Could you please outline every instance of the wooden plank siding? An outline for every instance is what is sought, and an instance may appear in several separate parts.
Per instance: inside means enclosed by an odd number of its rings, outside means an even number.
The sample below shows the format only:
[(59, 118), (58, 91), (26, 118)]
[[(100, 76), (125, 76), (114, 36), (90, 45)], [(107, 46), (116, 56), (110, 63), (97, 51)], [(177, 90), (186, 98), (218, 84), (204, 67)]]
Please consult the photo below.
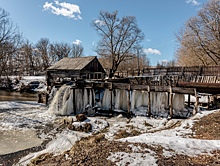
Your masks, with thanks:
[(56, 63), (52, 66), (47, 69), (47, 76), (46, 74), (47, 80), (47, 84), (48, 86), (52, 86), (57, 83), (59, 83), (60, 82), (56, 80), (65, 80), (70, 79), (68, 80), (87, 79), (103, 79), (105, 75), (105, 71), (102, 66), (99, 62), (96, 56), (88, 56), (86, 57), (68, 58), (64, 58)]

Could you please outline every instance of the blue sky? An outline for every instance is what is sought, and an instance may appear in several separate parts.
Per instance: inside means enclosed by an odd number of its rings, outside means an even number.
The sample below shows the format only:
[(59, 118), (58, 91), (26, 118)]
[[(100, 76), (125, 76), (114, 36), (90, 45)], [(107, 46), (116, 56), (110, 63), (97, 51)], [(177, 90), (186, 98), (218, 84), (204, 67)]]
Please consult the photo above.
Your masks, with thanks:
[(175, 35), (178, 31), (190, 17), (196, 16), (198, 10), (209, 0), (135, 0), (59, 0), (0, 0), (0, 7), (4, 9), (10, 13), (10, 16), (14, 23), (18, 26), (24, 37), (34, 44), (41, 38), (48, 38), (52, 42), (81, 43), (84, 48), (85, 55), (96, 55), (95, 50), (97, 42), (100, 38), (91, 26), (91, 21), (97, 19), (100, 11), (105, 11), (112, 12), (116, 10), (118, 11), (119, 17), (128, 16), (136, 16), (138, 27), (145, 33), (145, 39), (142, 44), (152, 65), (156, 65), (160, 61), (173, 59), (177, 45)]

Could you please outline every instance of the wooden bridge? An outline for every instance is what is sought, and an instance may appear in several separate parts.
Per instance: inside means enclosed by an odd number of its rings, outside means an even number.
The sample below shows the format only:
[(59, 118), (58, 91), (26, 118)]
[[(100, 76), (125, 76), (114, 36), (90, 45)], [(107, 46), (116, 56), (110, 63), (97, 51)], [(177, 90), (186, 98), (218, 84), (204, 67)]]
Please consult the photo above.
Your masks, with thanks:
[[(135, 70), (119, 71), (115, 74), (119, 77), (124, 77), (129, 78), (130, 83), (136, 85), (145, 85), (161, 87), (172, 86), (170, 87), (191, 88), (196, 89), (197, 91), (201, 93), (220, 94), (220, 66), (194, 66), (192, 67), (149, 67), (142, 70)], [(190, 89), (188, 89), (189, 91), (190, 93)]]
[[(190, 105), (190, 95), (196, 96), (195, 110), (194, 114), (198, 111), (198, 107), (199, 103), (200, 93), (208, 93), (208, 95), (216, 95), (220, 94), (220, 66), (212, 66), (210, 67), (187, 67), (151, 68), (146, 68), (141, 71), (136, 71), (116, 72), (122, 78), (115, 79), (95, 80), (89, 81), (81, 80), (77, 80), (74, 85), (73, 88), (90, 88), (96, 89), (103, 88), (108, 89), (113, 92), (115, 88), (116, 89), (122, 89), (128, 91), (127, 101), (128, 105), (128, 113), (130, 110), (130, 91), (135, 90), (144, 91), (148, 92), (150, 96), (150, 92), (167, 92), (169, 97), (168, 98), (168, 102), (170, 110), (170, 115), (172, 115), (172, 102), (174, 93), (184, 94), (188, 94), (188, 105)], [(150, 97), (148, 99), (148, 110), (150, 115), (151, 106), (150, 103), (151, 99)], [(110, 102), (112, 103), (112, 97)]]
[(75, 86), (84, 88), (88, 87), (95, 88), (120, 89), (133, 90), (140, 90), (160, 92), (178, 93), (185, 94), (193, 95), (197, 96), (198, 93), (206, 93), (214, 95), (220, 94), (220, 66), (195, 66), (191, 67), (149, 67), (142, 70), (132, 70), (120, 71), (116, 72), (116, 76), (121, 77), (117, 79), (95, 79), (87, 82), (83, 79), (77, 79), (75, 82)]
[[(209, 66), (205, 67), (197, 66), (193, 67), (152, 67), (146, 68), (142, 70), (137, 70), (117, 71), (116, 76), (121, 78), (115, 79), (92, 79), (88, 80), (82, 79), (72, 79), (70, 74), (68, 77), (70, 77), (69, 81), (74, 80), (72, 86), (73, 94), (75, 94), (75, 89), (84, 88), (100, 90), (103, 89), (109, 89), (112, 93), (111, 97), (116, 89), (120, 89), (128, 91), (127, 95), (127, 102), (128, 111), (129, 113), (131, 104), (130, 101), (130, 92), (133, 90), (145, 91), (145, 92), (149, 93), (148, 104), (148, 110), (150, 115), (151, 106), (150, 103), (151, 99), (150, 96), (151, 92), (164, 92), (168, 93), (168, 102), (170, 110), (170, 115), (172, 115), (172, 102), (174, 93), (184, 94), (188, 94), (188, 105), (190, 105), (190, 95), (196, 96), (195, 110), (195, 114), (198, 110), (199, 103), (200, 93), (205, 93), (208, 95), (220, 95), (220, 66)], [(54, 82), (54, 86), (58, 83)], [(110, 101), (112, 104), (112, 96)], [(65, 76), (60, 78), (65, 79)]]

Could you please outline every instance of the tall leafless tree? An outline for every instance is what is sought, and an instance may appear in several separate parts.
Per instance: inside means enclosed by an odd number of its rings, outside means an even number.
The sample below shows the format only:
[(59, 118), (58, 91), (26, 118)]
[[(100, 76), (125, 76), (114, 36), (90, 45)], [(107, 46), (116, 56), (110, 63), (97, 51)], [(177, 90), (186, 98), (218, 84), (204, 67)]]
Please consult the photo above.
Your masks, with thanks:
[[(193, 17), (188, 20), (183, 28), (181, 28), (178, 35), (176, 35), (180, 45), (176, 53), (177, 63), (183, 65), (195, 65), (195, 59), (198, 65), (220, 65), (220, 0), (211, 0), (198, 12), (197, 16)], [(190, 59), (194, 63), (189, 63)]]
[[(38, 70), (36, 65), (36, 59), (34, 53), (34, 49), (31, 43), (27, 40), (21, 47), (19, 52), (20, 56), (18, 57), (20, 57), (20, 61), (23, 63), (22, 66), (23, 73), (26, 75), (35, 75), (36, 70)], [(19, 60), (18, 58), (17, 62), (18, 64)]]
[(42, 65), (38, 66), (43, 70), (41, 71), (45, 71), (51, 64), (53, 60), (52, 59), (54, 58), (50, 57), (50, 42), (48, 38), (42, 38), (36, 43), (35, 47), (36, 51), (35, 49), (35, 55), (39, 57), (40, 62), (38, 62)]
[(80, 44), (73, 44), (71, 51), (71, 56), (74, 57), (79, 57), (83, 56), (84, 52), (84, 49), (82, 45)]
[(96, 50), (97, 54), (108, 59), (111, 59), (111, 70), (109, 76), (109, 77), (113, 77), (118, 68), (121, 63), (122, 62), (132, 58), (132, 57), (135, 53), (133, 48), (136, 44), (141, 42), (144, 38), (144, 34), (142, 32), (138, 27), (136, 19), (134, 16), (126, 16), (121, 18), (118, 18), (118, 12), (116, 11), (111, 13), (102, 11), (99, 16), (97, 20), (95, 20), (91, 23), (92, 27), (96, 30), (101, 37)]
[(12, 21), (9, 17), (9, 13), (7, 13), (4, 9), (0, 8), (0, 76), (5, 75), (9, 75), (11, 70), (10, 71), (10, 67), (12, 64), (12, 56), (17, 50), (21, 41), (21, 35), (18, 30), (18, 28), (14, 25)]
[(71, 52), (71, 46), (67, 43), (63, 43), (65, 42), (57, 43), (58, 42), (51, 44), (50, 47), (50, 52), (53, 56), (54, 58), (55, 56), (55, 60), (58, 61), (65, 57), (69, 57)]

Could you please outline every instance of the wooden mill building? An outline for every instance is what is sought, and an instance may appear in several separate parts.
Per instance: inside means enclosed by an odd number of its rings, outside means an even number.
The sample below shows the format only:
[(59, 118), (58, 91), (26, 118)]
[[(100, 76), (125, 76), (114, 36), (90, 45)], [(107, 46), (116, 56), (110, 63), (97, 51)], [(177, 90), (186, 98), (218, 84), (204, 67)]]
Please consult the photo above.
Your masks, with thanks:
[(57, 83), (55, 82), (60, 82), (64, 80), (68, 80), (87, 79), (100, 79), (104, 78), (105, 74), (105, 70), (104, 69), (98, 60), (96, 56), (83, 56), (85, 57), (67, 58), (67, 57), (62, 59), (47, 69), (47, 84), (48, 86), (52, 86)]

